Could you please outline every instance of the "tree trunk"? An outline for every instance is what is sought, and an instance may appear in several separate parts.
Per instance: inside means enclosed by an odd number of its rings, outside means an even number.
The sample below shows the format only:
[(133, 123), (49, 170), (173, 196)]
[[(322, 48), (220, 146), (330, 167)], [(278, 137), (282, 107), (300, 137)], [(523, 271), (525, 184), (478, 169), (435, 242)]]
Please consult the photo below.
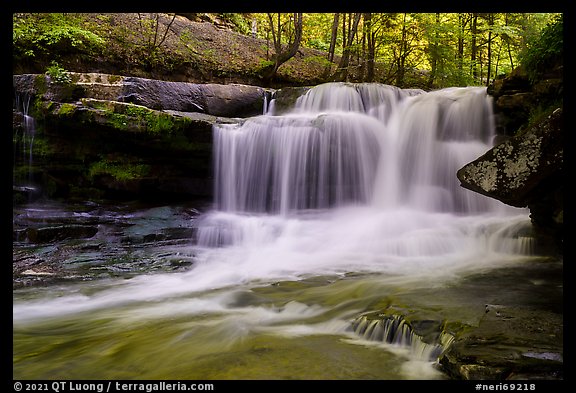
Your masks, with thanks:
[(334, 75), (333, 80), (345, 81), (348, 79), (348, 68), (350, 60), (351, 45), (353, 44), (355, 36), (357, 32), (358, 25), (361, 17), (361, 13), (353, 13), (355, 14), (350, 14), (349, 19), (355, 18), (349, 21), (347, 35), (344, 41), (344, 47), (343, 51), (342, 56), (337, 69)]
[(487, 60), (487, 76), (486, 85), (487, 87), (490, 83), (491, 74), (492, 70), (492, 38), (493, 40), (492, 28), (494, 24), (494, 14), (489, 14), (487, 15), (489, 27), (488, 33)]
[(399, 47), (399, 53), (397, 61), (397, 69), (396, 86), (402, 87), (404, 83), (405, 71), (405, 65), (407, 46), (406, 14), (406, 13), (404, 13), (403, 18), (401, 37), (401, 41)]
[(472, 17), (471, 32), (472, 36), (471, 41), (471, 58), (470, 56), (471, 61), (472, 75), (475, 81), (478, 81), (477, 55), (477, 42), (476, 37), (477, 39), (477, 23), (478, 15), (474, 13)]
[(465, 27), (467, 22), (464, 19), (463, 15), (459, 14), (458, 18), (459, 22), (459, 31), (457, 56), (458, 58), (458, 72), (459, 84), (462, 85), (463, 83), (462, 77), (464, 73), (464, 39)]
[(292, 22), (294, 29), (294, 36), (290, 39), (286, 49), (283, 51), (281, 40), (282, 33), (281, 18), (281, 14), (278, 14), (277, 21), (277, 28), (274, 27), (273, 18), (271, 14), (268, 14), (269, 20), (269, 24), (271, 29), (275, 52), (271, 58), (271, 63), (261, 68), (260, 73), (261, 76), (266, 85), (269, 85), (275, 76), (279, 67), (293, 57), (297, 52), (299, 48), (302, 36), (302, 13), (294, 13)]
[(434, 42), (430, 47), (431, 61), (431, 70), (427, 84), (428, 89), (432, 89), (435, 80), (437, 75), (437, 71), (439, 52), (438, 45), (439, 39), (439, 34), (438, 30), (440, 26), (440, 14), (436, 13), (435, 25)]
[[(339, 19), (340, 14), (335, 12), (332, 25), (330, 45), (329, 47), (327, 59), (331, 63), (334, 61), (334, 54), (336, 46), (337, 37), (338, 33)], [(324, 72), (324, 76), (327, 77), (331, 72), (331, 65), (332, 64), (328, 64)]]
[(366, 39), (366, 54), (365, 58), (366, 72), (366, 76), (365, 80), (368, 82), (373, 82), (375, 74), (375, 44), (373, 28), (372, 23), (372, 13), (364, 13), (364, 23)]

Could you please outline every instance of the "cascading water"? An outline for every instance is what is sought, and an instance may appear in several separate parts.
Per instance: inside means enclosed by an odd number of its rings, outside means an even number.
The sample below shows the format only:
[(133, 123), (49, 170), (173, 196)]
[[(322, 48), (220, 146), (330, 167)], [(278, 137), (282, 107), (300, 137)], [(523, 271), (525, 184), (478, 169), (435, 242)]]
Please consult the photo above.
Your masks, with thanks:
[[(106, 363), (118, 358), (141, 366), (137, 377), (204, 378), (302, 379), (365, 378), (441, 378), (435, 371), (414, 366), (413, 354), (397, 351), (389, 345), (418, 342), (407, 329), (381, 344), (388, 354), (362, 350), (367, 344), (366, 330), (350, 331), (359, 315), (382, 308), (381, 299), (391, 294), (411, 296), (412, 301), (429, 289), (460, 277), (524, 260), (530, 252), (529, 237), (520, 234), (530, 223), (526, 210), (513, 208), (459, 187), (455, 171), (490, 148), (494, 131), (490, 100), (485, 88), (469, 87), (426, 92), (376, 84), (331, 83), (315, 87), (299, 98), (290, 114), (274, 115), (275, 101), (271, 100), (268, 113), (233, 124), (214, 125), (214, 205), (198, 219), (197, 243), (161, 252), (194, 260), (189, 271), (146, 275), (41, 293), (35, 300), (25, 293), (14, 301), (14, 325), (19, 337), (34, 331), (30, 326), (45, 326), (65, 344), (70, 334), (98, 343), (100, 352), (110, 355), (83, 356), (85, 366), (67, 377), (103, 377), (92, 372), (99, 367), (117, 369), (121, 378), (133, 377), (128, 368)], [(144, 363), (138, 352), (130, 352), (131, 344), (155, 355), (156, 362)], [(399, 331), (397, 325), (371, 322), (380, 334)], [(51, 354), (49, 338), (27, 350)], [(429, 366), (429, 355), (440, 350), (432, 344), (418, 360)], [(29, 370), (26, 348), (23, 343), (20, 374)], [(94, 326), (94, 333), (85, 333), (86, 326)], [(42, 364), (52, 363), (47, 354)], [(342, 357), (330, 355), (341, 350)]]
[(236, 125), (215, 126), (215, 188), (216, 208), (221, 211), (284, 213), (312, 209), (337, 207), (352, 203), (375, 205), (384, 208), (397, 208), (401, 205), (435, 211), (461, 212), (465, 213), (486, 211), (495, 208), (496, 203), (460, 187), (454, 172), (487, 150), (493, 136), (491, 105), (484, 88), (454, 88), (426, 94), (416, 90), (405, 91), (391, 86), (375, 84), (326, 84), (311, 90), (299, 99), (293, 114), (284, 116), (260, 116)]
[[(33, 150), (34, 140), (36, 129), (35, 124), (35, 120), (29, 113), (30, 96), (26, 95), (23, 97), (16, 95), (16, 106), (17, 110), (21, 109), (23, 116), (23, 128), (22, 135), (15, 135), (15, 139), (19, 142), (14, 146), (14, 160), (16, 160), (18, 155), (23, 162), (27, 163), (28, 169), (28, 178), (24, 180), (27, 181), (29, 186), (32, 182)], [(23, 179), (17, 179), (15, 172), (13, 175), (13, 180), (14, 184), (23, 182)]]
[[(362, 228), (368, 223), (385, 226), (387, 221), (444, 220), (451, 216), (467, 216), (486, 213), (519, 212), (490, 199), (460, 187), (455, 174), (457, 170), (490, 149), (494, 131), (490, 98), (483, 87), (453, 88), (427, 93), (420, 90), (403, 90), (392, 86), (377, 84), (330, 83), (313, 88), (298, 99), (292, 113), (283, 116), (265, 115), (250, 119), (238, 124), (222, 124), (214, 127), (215, 209), (214, 221), (200, 227), (200, 244), (210, 246), (229, 243), (232, 238), (241, 239), (248, 235), (234, 225), (252, 213), (285, 216), (288, 221), (304, 214), (318, 214), (322, 210), (331, 209), (324, 216), (333, 219), (348, 207), (355, 206), (369, 210), (369, 217), (381, 216), (377, 219), (360, 220)], [(381, 244), (390, 240), (390, 234), (373, 232)], [(414, 230), (424, 229), (419, 222), (414, 222)], [(221, 213), (230, 213), (225, 220)], [(270, 219), (263, 215), (262, 223)]]

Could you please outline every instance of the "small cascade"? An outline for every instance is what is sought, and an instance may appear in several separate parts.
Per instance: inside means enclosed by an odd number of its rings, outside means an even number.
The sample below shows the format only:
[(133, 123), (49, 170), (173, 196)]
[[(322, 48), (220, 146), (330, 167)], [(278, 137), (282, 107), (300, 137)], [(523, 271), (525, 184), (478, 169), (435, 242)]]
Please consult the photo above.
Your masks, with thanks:
[(455, 174), (458, 169), (488, 151), (494, 132), (492, 108), (490, 99), (482, 87), (445, 89), (423, 94), (414, 94), (403, 100), (388, 120), (387, 127), (388, 136), (381, 143), (390, 146), (388, 155), (382, 159), (374, 203), (381, 206), (407, 206), (428, 211), (442, 211), (468, 214), (490, 211), (498, 208), (499, 202), (478, 195), (462, 188)]
[(262, 114), (267, 114), (269, 106), (268, 98), (268, 94), (265, 93), (263, 97), (263, 110)]
[(512, 221), (506, 226), (502, 226), (494, 225), (491, 233), (487, 238), (488, 242), (487, 249), (504, 254), (530, 255), (534, 255), (536, 251), (536, 239), (534, 235), (532, 225), (528, 220), (517, 219)]
[(400, 315), (395, 315), (387, 316), (380, 314), (375, 318), (372, 313), (359, 316), (352, 321), (349, 329), (363, 339), (370, 341), (381, 342), (390, 344), (409, 349), (412, 356), (419, 360), (432, 361), (436, 361), (452, 342), (453, 338), (452, 336), (438, 332), (438, 342), (434, 343), (428, 343), (424, 341), (422, 337), (416, 334), (410, 323)]
[(321, 84), (309, 90), (303, 95), (296, 100), (294, 111), (296, 113), (312, 113), (340, 111), (364, 113), (376, 118), (385, 123), (404, 98), (421, 94), (424, 90), (414, 89), (401, 89), (397, 87), (389, 85), (374, 83), (356, 83), (358, 84), (339, 82)]
[(265, 90), (263, 94), (263, 110), (262, 115), (271, 115), (274, 113), (275, 99), (275, 93), (277, 93), (273, 90)]
[[(30, 196), (37, 189), (34, 185), (33, 172), (33, 151), (36, 128), (35, 119), (29, 113), (29, 107), (31, 98), (28, 94), (23, 97), (17, 95), (15, 100), (16, 110), (22, 113), (23, 118), (22, 125), (22, 132), (18, 135), (18, 127), (13, 137), (13, 149), (14, 153), (13, 157), (14, 161), (13, 166), (13, 189), (26, 193)], [(15, 169), (20, 165), (25, 165), (27, 168), (25, 177), (22, 172)]]

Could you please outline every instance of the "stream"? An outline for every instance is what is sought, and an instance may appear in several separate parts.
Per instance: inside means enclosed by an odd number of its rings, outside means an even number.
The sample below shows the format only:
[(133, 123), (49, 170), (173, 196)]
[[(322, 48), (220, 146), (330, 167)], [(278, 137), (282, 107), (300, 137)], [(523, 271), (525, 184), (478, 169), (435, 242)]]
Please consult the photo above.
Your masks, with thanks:
[[(115, 204), (42, 202), (14, 207), (13, 379), (166, 379), (203, 380), (274, 379), (332, 380), (337, 379), (438, 380), (455, 378), (438, 361), (463, 333), (476, 329), (487, 337), (496, 336), (492, 358), (498, 358), (501, 343), (519, 358), (561, 363), (562, 262), (536, 252), (528, 210), (511, 207), (459, 187), (455, 171), (490, 148), (494, 132), (490, 103), (484, 88), (456, 88), (427, 93), (374, 84), (325, 84), (312, 89), (298, 100), (292, 112), (282, 116), (267, 114), (214, 128), (215, 200), (192, 201), (188, 204), (147, 206), (136, 203)], [(503, 336), (494, 323), (507, 316), (520, 325), (509, 325)], [(541, 331), (521, 332), (528, 322)], [(543, 331), (555, 331), (557, 335), (548, 339)]]

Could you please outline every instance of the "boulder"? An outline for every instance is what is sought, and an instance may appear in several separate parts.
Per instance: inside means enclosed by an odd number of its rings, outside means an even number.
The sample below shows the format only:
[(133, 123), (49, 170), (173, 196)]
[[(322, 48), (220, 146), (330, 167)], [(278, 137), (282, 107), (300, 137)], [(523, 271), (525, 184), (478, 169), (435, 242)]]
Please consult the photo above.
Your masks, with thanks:
[(562, 199), (563, 189), (563, 123), (562, 108), (558, 108), (546, 118), (530, 127), (523, 133), (510, 138), (493, 148), (477, 159), (458, 170), (457, 176), (463, 187), (501, 201), (511, 206), (530, 207), (532, 223), (557, 237), (562, 233), (563, 203)]
[(265, 90), (259, 87), (236, 84), (223, 85), (213, 84), (198, 84), (182, 82), (174, 82), (130, 77), (124, 79), (124, 90), (118, 100), (142, 105), (152, 109), (163, 110), (171, 110), (187, 112), (198, 112), (216, 116), (231, 117), (249, 117), (263, 113)]

